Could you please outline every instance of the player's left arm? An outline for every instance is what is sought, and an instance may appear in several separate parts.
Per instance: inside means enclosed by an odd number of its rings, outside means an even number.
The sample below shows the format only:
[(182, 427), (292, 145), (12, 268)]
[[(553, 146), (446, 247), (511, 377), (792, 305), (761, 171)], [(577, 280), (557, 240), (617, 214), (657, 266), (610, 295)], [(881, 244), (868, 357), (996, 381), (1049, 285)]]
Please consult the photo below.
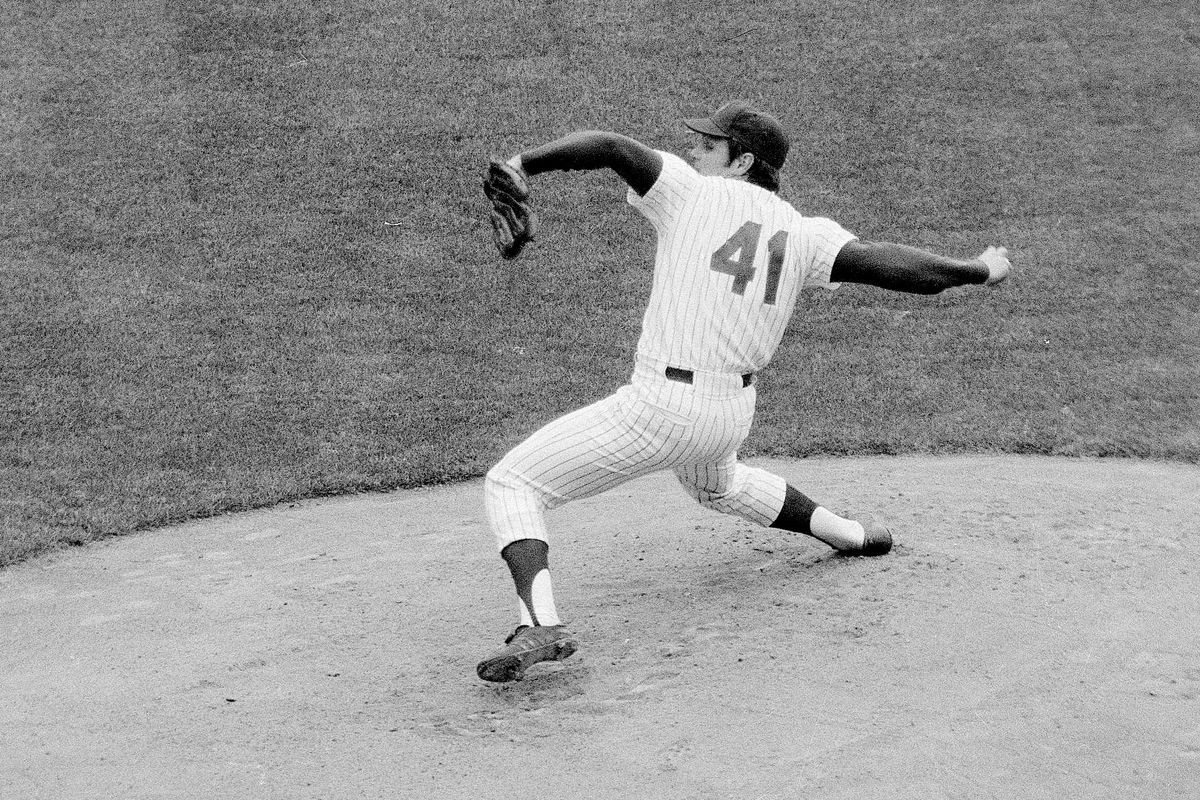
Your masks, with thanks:
[(1011, 267), (1004, 247), (990, 247), (975, 259), (953, 259), (914, 247), (892, 243), (851, 240), (841, 248), (831, 270), (830, 281), (867, 284), (894, 291), (924, 294), (936, 294), (949, 288), (969, 284), (995, 285), (1008, 277)]
[(605, 131), (579, 131), (513, 156), (508, 163), (528, 176), (550, 171), (613, 169), (639, 196), (644, 196), (658, 179), (663, 167), (662, 156), (651, 148), (627, 136)]

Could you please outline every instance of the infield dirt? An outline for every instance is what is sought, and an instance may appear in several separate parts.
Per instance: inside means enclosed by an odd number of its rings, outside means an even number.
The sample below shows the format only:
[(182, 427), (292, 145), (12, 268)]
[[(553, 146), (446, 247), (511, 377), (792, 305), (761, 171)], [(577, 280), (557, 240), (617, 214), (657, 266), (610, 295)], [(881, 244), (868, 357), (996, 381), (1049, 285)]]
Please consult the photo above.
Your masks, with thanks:
[(879, 511), (892, 524), (898, 545), (887, 558), (843, 558), (818, 543), (722, 517), (693, 504), (665, 473), (551, 513), (552, 557), (558, 603), (581, 642), (581, 652), (562, 664), (540, 665), (520, 683), (493, 687), (476, 679), (473, 664), (511, 629), (514, 612), (507, 575), (484, 523), (480, 483), (316, 501), (174, 526), (33, 560), (0, 573), (0, 793), (5, 798), (357, 798), (361, 797), (788, 798), (1191, 798), (1200, 775), (1200, 467), (1156, 462), (975, 456), (759, 460), (831, 507)]

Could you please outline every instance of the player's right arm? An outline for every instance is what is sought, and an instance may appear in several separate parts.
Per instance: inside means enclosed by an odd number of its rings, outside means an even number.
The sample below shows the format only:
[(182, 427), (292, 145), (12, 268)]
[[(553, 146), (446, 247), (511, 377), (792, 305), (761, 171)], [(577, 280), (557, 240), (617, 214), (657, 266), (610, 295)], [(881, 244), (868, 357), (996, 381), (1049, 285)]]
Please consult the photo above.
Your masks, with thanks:
[(994, 285), (1006, 279), (1011, 268), (1005, 248), (990, 247), (977, 258), (968, 260), (952, 259), (917, 248), (899, 244), (853, 240), (843, 246), (835, 259), (830, 276), (830, 282), (848, 282), (866, 284), (894, 291), (925, 294), (935, 294), (952, 287), (968, 284)]
[(584, 131), (571, 134), (514, 156), (508, 163), (530, 175), (553, 171), (612, 169), (640, 196), (644, 196), (653, 186), (662, 171), (663, 161), (661, 154), (632, 138), (615, 133), (600, 131)]

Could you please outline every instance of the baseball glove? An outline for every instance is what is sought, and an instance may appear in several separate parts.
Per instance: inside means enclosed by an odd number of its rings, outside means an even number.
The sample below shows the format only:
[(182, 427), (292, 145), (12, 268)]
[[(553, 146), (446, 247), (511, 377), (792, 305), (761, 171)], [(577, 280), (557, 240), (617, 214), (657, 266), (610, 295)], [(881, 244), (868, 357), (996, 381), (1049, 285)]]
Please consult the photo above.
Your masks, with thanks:
[(526, 179), (520, 172), (504, 161), (492, 157), (483, 184), (483, 190), (493, 207), (490, 216), (494, 242), (501, 256), (506, 259), (513, 259), (519, 255), (527, 243), (534, 238), (538, 225), (537, 213), (527, 201), (530, 193)]

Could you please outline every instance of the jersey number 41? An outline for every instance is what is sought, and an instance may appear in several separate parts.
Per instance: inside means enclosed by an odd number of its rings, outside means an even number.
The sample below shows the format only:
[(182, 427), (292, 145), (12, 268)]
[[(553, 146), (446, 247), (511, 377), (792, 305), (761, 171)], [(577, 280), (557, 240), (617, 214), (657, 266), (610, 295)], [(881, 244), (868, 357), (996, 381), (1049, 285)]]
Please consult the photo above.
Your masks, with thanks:
[[(754, 222), (745, 222), (711, 257), (711, 270), (734, 276), (731, 289), (735, 294), (743, 295), (749, 282), (753, 279), (756, 273), (755, 261), (762, 228), (761, 224)], [(768, 261), (763, 303), (769, 305), (775, 304), (788, 238), (787, 230), (779, 230), (767, 242)]]

